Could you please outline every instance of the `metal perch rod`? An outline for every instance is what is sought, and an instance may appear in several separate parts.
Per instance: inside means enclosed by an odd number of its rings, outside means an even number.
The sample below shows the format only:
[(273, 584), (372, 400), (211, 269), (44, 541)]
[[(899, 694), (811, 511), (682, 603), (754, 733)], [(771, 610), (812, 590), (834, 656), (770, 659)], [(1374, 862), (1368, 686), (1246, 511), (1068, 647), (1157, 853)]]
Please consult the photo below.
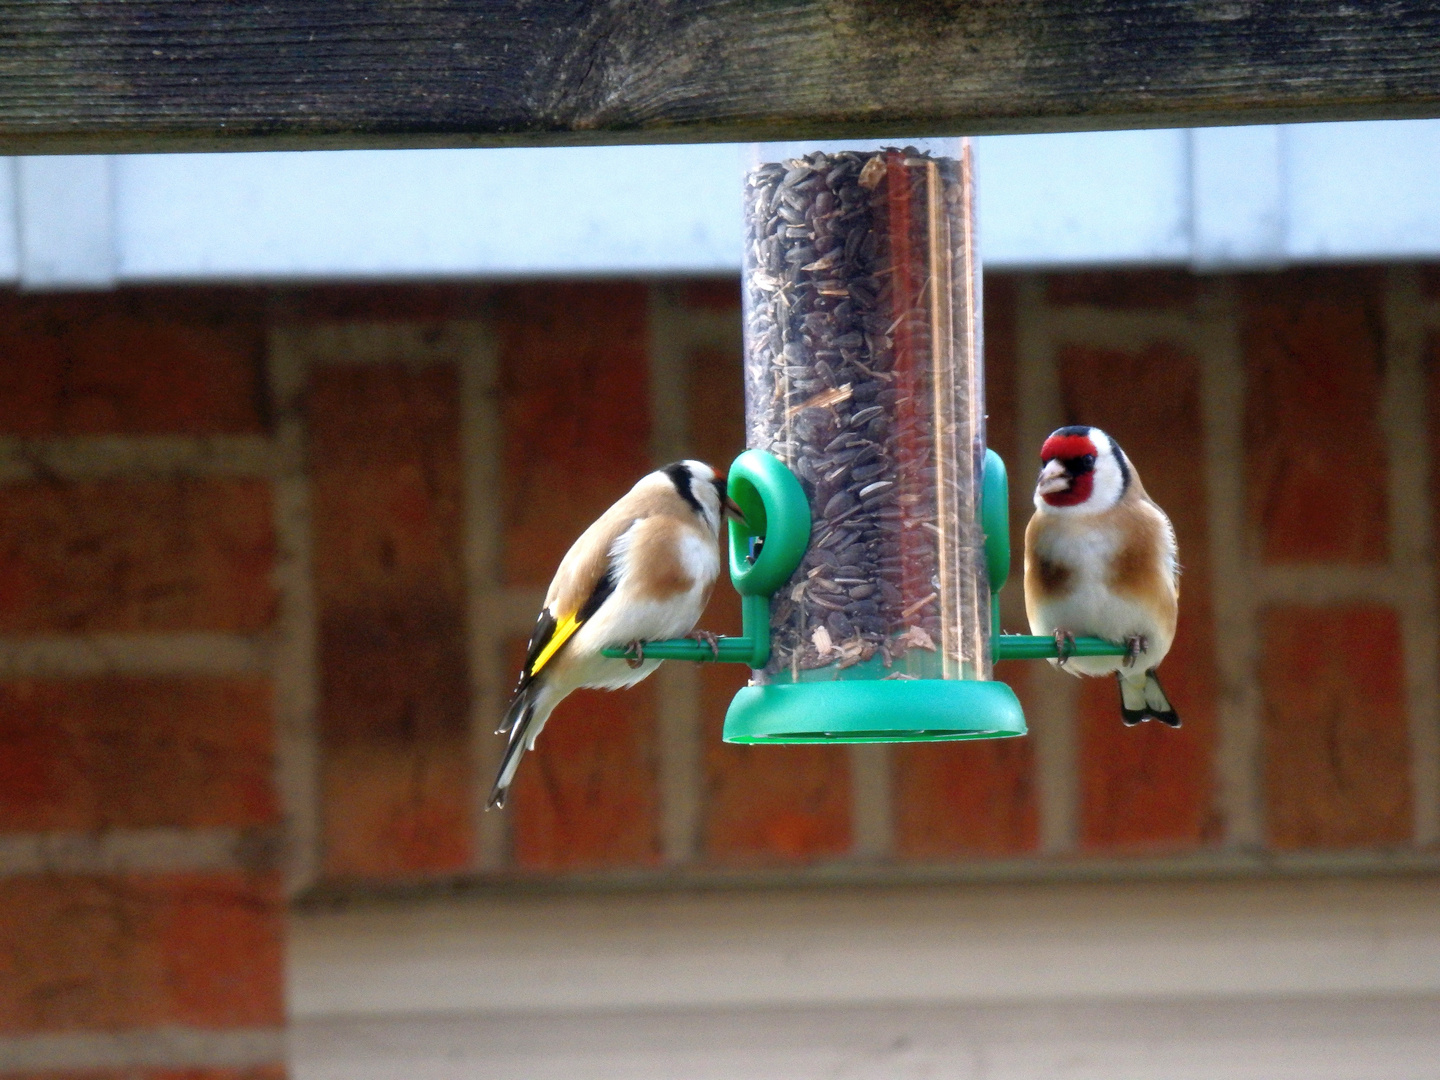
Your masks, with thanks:
[[(702, 662), (746, 662), (753, 652), (753, 644), (748, 637), (721, 637), (717, 639), (718, 656), (705, 642), (688, 639), (675, 639), (644, 643), (645, 658)], [(1048, 636), (1017, 635), (998, 635), (995, 640), (994, 660), (1057, 658), (1055, 639)], [(1126, 645), (1092, 637), (1076, 637), (1072, 656), (1123, 656), (1126, 652)], [(603, 655), (610, 658), (624, 658), (628, 655), (625, 646), (603, 649)]]

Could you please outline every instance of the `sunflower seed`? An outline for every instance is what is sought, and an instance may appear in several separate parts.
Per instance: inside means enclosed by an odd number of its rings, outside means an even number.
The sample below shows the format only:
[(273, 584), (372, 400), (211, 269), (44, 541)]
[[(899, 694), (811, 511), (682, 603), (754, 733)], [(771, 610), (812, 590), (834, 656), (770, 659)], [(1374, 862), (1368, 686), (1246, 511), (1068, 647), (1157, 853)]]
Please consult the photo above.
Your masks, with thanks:
[[(959, 236), (952, 219), (931, 221), (934, 207), (944, 216), (959, 205), (959, 164), (908, 147), (877, 152), (814, 152), (802, 158), (762, 164), (750, 173), (745, 191), (747, 421), (750, 445), (773, 451), (789, 465), (809, 497), (814, 538), (796, 578), (772, 605), (772, 673), (858, 664), (878, 655), (887, 665), (911, 648), (937, 647), (942, 619), (955, 620), (959, 612), (942, 611), (935, 581), (940, 580), (936, 425), (983, 414), (982, 402), (940, 402), (931, 373), (961, 341), (932, 343), (932, 319), (937, 287), (955, 304), (959, 282), (931, 275), (949, 272), (951, 251), (931, 251), (932, 236)], [(984, 431), (965, 428), (952, 438), (956, 446), (980, 446)], [(946, 500), (955, 507), (952, 476)], [(908, 236), (891, 231), (908, 221)], [(978, 551), (978, 525), (969, 537)]]

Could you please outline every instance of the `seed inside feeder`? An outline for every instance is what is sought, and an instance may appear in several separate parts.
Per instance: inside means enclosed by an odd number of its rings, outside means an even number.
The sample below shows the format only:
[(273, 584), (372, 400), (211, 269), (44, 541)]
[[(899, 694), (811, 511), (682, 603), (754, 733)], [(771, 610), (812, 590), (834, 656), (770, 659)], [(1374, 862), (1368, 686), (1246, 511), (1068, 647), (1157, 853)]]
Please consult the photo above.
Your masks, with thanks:
[(772, 604), (772, 658), (759, 680), (823, 678), (864, 663), (927, 678), (989, 678), (988, 635), (989, 606), (977, 505), (984, 439), (974, 268), (970, 242), (968, 161), (909, 148), (815, 152), (761, 163), (746, 177), (746, 332), (747, 442), (778, 455), (799, 478), (812, 507), (812, 542), (803, 564)]

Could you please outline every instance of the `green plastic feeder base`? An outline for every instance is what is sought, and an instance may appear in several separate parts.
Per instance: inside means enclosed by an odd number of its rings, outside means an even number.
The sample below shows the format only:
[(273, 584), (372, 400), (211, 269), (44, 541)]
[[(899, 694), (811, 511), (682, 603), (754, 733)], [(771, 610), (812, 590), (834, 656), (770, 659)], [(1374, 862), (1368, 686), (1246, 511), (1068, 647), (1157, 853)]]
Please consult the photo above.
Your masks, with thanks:
[(758, 744), (927, 742), (1026, 735), (1026, 726), (1019, 701), (1010, 686), (1002, 682), (934, 679), (902, 680), (881, 679), (788, 683), (743, 687), (734, 698), (726, 715), (723, 736), (725, 742)]

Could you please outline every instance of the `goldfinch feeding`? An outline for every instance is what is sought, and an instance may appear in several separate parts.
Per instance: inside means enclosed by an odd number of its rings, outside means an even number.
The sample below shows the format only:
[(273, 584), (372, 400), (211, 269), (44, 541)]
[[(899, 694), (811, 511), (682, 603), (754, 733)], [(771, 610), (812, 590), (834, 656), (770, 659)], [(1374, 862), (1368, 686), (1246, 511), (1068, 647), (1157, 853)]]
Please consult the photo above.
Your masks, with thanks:
[[(1154, 673), (1173, 643), (1178, 614), (1179, 572), (1175, 534), (1167, 516), (1147, 495), (1134, 467), (1114, 440), (1096, 427), (1072, 426), (1056, 430), (1042, 445), (1040, 472), (1034, 498), (1036, 510), (1025, 532), (1025, 595), (1032, 634), (1055, 636), (1059, 658), (1051, 662), (1076, 675), (1116, 674), (1120, 686), (1122, 719), (1127, 726), (1153, 719), (1176, 728), (1181, 723)], [(1127, 645), (1126, 656), (1069, 657), (1075, 636), (1092, 636)]]
[[(502, 808), (524, 751), (532, 749), (552, 710), (572, 691), (581, 687), (615, 689), (633, 685), (648, 676), (661, 661), (644, 659), (642, 642), (689, 635), (705, 607), (720, 568), (718, 538), (722, 516), (741, 517), (738, 506), (726, 496), (725, 481), (703, 462), (685, 459), (645, 476), (577, 539), (560, 563), (533, 631), (519, 680), (497, 732), (510, 735), (488, 805)], [(630, 645), (630, 660), (605, 658), (602, 648)], [(715, 646), (713, 634), (692, 635)]]

